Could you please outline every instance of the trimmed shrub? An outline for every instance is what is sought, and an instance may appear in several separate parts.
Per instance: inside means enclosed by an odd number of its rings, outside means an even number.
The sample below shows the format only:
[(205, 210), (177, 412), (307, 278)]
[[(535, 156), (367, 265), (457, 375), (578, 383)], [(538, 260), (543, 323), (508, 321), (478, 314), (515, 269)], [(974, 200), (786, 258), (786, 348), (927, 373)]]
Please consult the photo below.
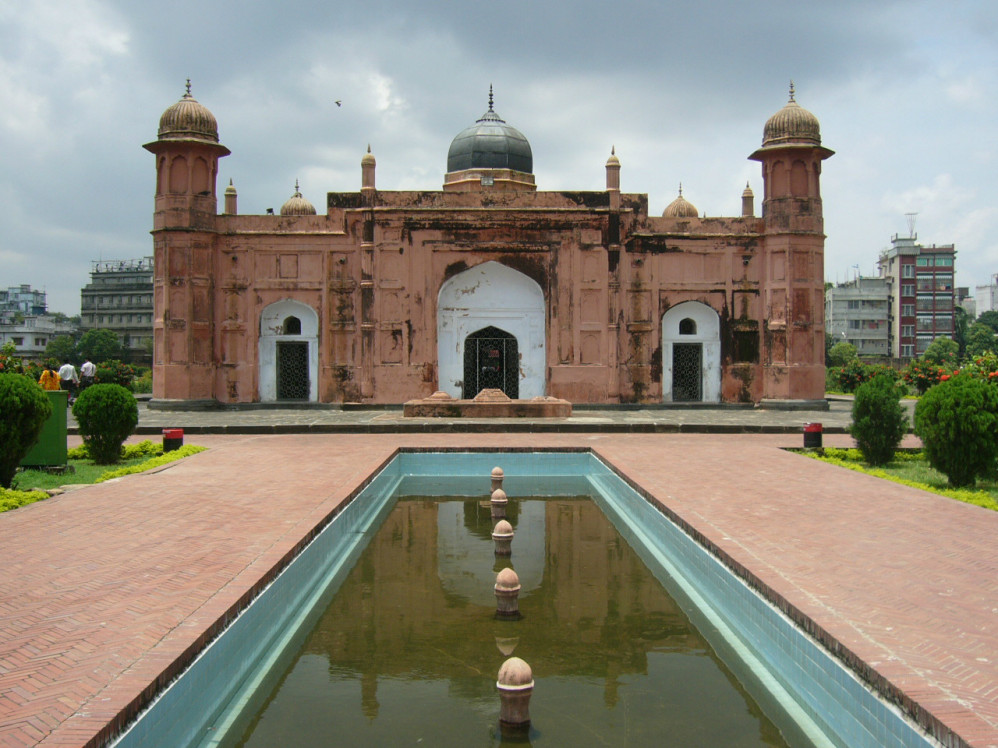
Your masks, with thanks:
[(898, 446), (907, 432), (908, 417), (900, 403), (902, 392), (896, 381), (888, 376), (880, 374), (857, 388), (852, 409), (852, 423), (849, 430), (866, 463), (872, 466), (884, 465), (891, 461)]
[(138, 407), (134, 396), (125, 388), (116, 384), (94, 384), (81, 393), (72, 407), (72, 412), (78, 423), (80, 433), (87, 447), (87, 451), (96, 464), (112, 464), (118, 462), (122, 453), (122, 444), (134, 430), (138, 420)]
[(978, 477), (992, 472), (998, 453), (998, 389), (984, 381), (961, 373), (928, 389), (917, 404), (915, 414), (915, 432), (922, 440), (927, 458), (932, 466), (947, 476), (950, 485), (956, 488), (974, 486)]
[(52, 407), (48, 397), (36, 382), (21, 374), (0, 373), (0, 458), (0, 487), (10, 488), (19, 464), (35, 444), (45, 422), (52, 413)]

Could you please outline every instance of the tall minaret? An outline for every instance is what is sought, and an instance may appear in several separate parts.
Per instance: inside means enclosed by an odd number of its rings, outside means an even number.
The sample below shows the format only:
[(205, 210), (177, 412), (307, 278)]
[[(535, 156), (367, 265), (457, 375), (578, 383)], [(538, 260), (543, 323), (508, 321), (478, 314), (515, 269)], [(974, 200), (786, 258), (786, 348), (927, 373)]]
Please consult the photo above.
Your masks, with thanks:
[(762, 146), (749, 157), (761, 162), (764, 186), (762, 213), (764, 221), (764, 267), (763, 290), (766, 315), (762, 360), (764, 376), (763, 398), (778, 400), (823, 400), (825, 383), (824, 348), (823, 258), (824, 240), (820, 183), (821, 162), (834, 152), (821, 146), (819, 120), (795, 101), (794, 85), (791, 81), (788, 103), (765, 123)]
[(188, 79), (185, 95), (161, 115), (157, 140), (143, 146), (155, 155), (157, 176), (153, 230), (155, 263), (154, 288), (154, 358), (153, 363), (154, 399), (215, 400), (215, 374), (213, 322), (213, 243), (217, 214), (216, 182), (219, 159), (231, 153), (219, 141), (216, 121), (212, 113), (193, 98)]

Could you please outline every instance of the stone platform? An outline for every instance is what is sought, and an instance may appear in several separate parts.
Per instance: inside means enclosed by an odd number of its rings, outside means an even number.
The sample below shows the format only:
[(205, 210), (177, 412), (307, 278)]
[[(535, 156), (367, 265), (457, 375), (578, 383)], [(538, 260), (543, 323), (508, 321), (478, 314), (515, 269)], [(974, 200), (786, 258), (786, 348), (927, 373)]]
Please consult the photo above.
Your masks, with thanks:
[(566, 418), (572, 415), (572, 404), (568, 401), (552, 397), (539, 396), (528, 400), (511, 399), (499, 389), (483, 389), (473, 400), (456, 399), (444, 392), (438, 391), (428, 398), (407, 401), (403, 406), (403, 416), (408, 417), (473, 418)]

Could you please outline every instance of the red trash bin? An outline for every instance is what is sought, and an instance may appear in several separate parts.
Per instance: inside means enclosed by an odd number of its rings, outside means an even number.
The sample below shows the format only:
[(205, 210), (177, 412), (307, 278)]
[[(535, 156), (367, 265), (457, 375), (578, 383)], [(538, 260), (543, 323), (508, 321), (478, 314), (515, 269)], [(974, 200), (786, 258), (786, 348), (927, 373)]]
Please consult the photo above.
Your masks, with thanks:
[(183, 430), (178, 428), (163, 429), (163, 449), (164, 453), (178, 449), (183, 445)]
[(815, 423), (805, 423), (803, 430), (803, 446), (806, 448), (818, 448), (822, 447), (822, 423), (819, 422)]

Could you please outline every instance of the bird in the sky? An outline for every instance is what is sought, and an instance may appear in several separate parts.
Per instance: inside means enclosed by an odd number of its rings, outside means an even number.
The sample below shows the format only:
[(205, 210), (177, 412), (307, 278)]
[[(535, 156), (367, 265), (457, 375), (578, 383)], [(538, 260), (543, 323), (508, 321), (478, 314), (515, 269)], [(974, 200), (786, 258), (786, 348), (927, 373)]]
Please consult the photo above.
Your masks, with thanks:
[(336, 100), (335, 103), (338, 107), (341, 107), (342, 103), (342, 101), (340, 100)]

